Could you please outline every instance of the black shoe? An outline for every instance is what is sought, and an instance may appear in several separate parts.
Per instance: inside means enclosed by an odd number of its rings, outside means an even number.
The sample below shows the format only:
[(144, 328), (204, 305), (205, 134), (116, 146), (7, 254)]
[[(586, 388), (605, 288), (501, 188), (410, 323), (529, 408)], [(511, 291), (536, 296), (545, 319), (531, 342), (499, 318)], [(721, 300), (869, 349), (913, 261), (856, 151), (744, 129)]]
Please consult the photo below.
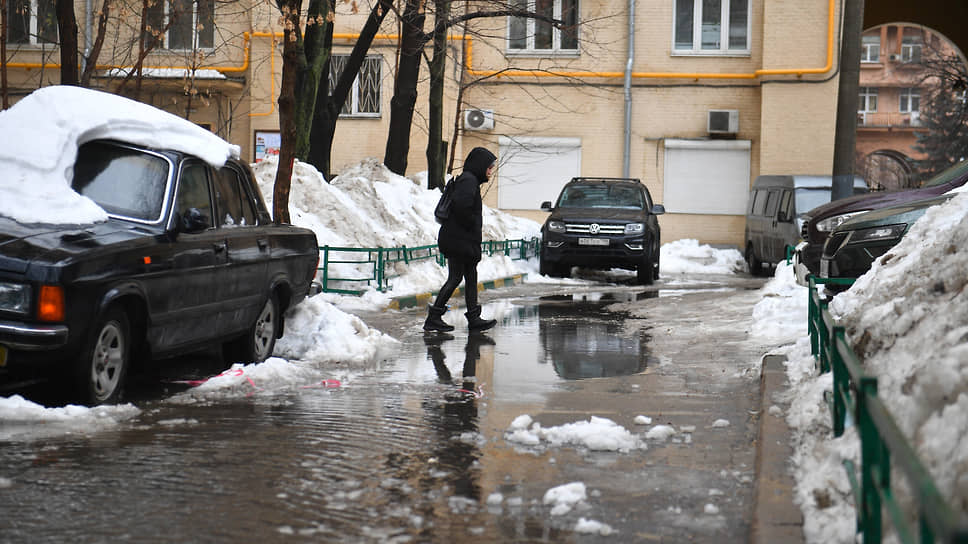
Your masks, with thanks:
[(423, 328), (426, 331), (438, 331), (449, 332), (454, 330), (454, 327), (448, 324), (442, 320), (442, 316), (447, 310), (447, 308), (441, 308), (431, 305), (428, 308), (428, 316), (425, 321)]
[(471, 331), (481, 331), (489, 329), (496, 325), (496, 320), (490, 319), (489, 320), (481, 319), (481, 306), (477, 306), (470, 309), (465, 313), (468, 321), (468, 329)]

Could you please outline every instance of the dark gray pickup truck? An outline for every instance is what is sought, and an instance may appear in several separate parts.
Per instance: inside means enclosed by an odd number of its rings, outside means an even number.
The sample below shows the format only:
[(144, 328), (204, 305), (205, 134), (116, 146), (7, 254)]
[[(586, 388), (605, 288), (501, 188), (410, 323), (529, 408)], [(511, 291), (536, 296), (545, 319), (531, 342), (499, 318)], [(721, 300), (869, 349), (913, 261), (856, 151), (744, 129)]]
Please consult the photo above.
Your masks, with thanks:
[(79, 402), (92, 405), (120, 401), (125, 378), (133, 364), (222, 344), (227, 362), (258, 362), (268, 358), (284, 329), (283, 313), (310, 293), (318, 261), (317, 242), (313, 231), (288, 225), (273, 224), (248, 165), (232, 158), (218, 169), (189, 154), (147, 148), (114, 141), (98, 140), (81, 145), (74, 168), (72, 189), (95, 202), (108, 213), (108, 220), (86, 225), (24, 224), (0, 215), (0, 380), (16, 380), (29, 376), (70, 376)]

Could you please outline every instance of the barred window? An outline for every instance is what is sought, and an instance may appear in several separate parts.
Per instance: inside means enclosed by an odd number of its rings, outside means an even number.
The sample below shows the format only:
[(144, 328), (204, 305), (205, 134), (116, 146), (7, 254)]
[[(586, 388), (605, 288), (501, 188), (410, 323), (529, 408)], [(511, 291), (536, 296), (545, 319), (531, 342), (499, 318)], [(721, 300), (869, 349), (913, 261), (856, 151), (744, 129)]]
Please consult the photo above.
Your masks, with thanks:
[[(340, 112), (340, 116), (379, 117), (381, 113), (382, 57), (377, 55), (366, 57), (354, 82), (353, 87)], [(329, 82), (331, 91), (335, 86), (336, 82), (346, 65), (350, 55), (343, 55), (333, 54), (330, 61)]]

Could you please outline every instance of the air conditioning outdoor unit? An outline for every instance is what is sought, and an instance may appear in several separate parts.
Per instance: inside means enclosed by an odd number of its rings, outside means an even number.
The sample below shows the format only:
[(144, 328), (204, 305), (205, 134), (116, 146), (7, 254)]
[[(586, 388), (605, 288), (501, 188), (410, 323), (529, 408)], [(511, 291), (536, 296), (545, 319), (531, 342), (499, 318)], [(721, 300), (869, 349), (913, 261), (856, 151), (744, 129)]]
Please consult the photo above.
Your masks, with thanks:
[(491, 130), (494, 128), (494, 115), (493, 110), (471, 108), (464, 111), (464, 128), (470, 130), (478, 130), (476, 131)]
[(889, 56), (889, 60), (894, 61), (899, 61), (901, 58), (902, 57), (898, 54), (890, 54)]
[(738, 110), (709, 110), (707, 118), (707, 132), (711, 134), (734, 134), (738, 132), (739, 116)]

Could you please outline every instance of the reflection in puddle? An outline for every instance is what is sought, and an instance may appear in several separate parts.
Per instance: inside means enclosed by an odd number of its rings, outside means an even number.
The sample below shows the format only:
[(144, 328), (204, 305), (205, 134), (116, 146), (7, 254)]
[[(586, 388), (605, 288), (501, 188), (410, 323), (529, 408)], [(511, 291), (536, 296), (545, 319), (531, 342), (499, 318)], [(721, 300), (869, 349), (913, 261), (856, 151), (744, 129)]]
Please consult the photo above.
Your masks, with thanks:
[(587, 293), (542, 297), (538, 306), (539, 322), (539, 336), (545, 362), (551, 364), (559, 377), (569, 380), (630, 375), (642, 372), (646, 369), (648, 354), (648, 336), (640, 332), (629, 334), (616, 314), (605, 310), (606, 305), (621, 302), (630, 302), (658, 296), (656, 291), (637, 292), (627, 291), (601, 293)]

